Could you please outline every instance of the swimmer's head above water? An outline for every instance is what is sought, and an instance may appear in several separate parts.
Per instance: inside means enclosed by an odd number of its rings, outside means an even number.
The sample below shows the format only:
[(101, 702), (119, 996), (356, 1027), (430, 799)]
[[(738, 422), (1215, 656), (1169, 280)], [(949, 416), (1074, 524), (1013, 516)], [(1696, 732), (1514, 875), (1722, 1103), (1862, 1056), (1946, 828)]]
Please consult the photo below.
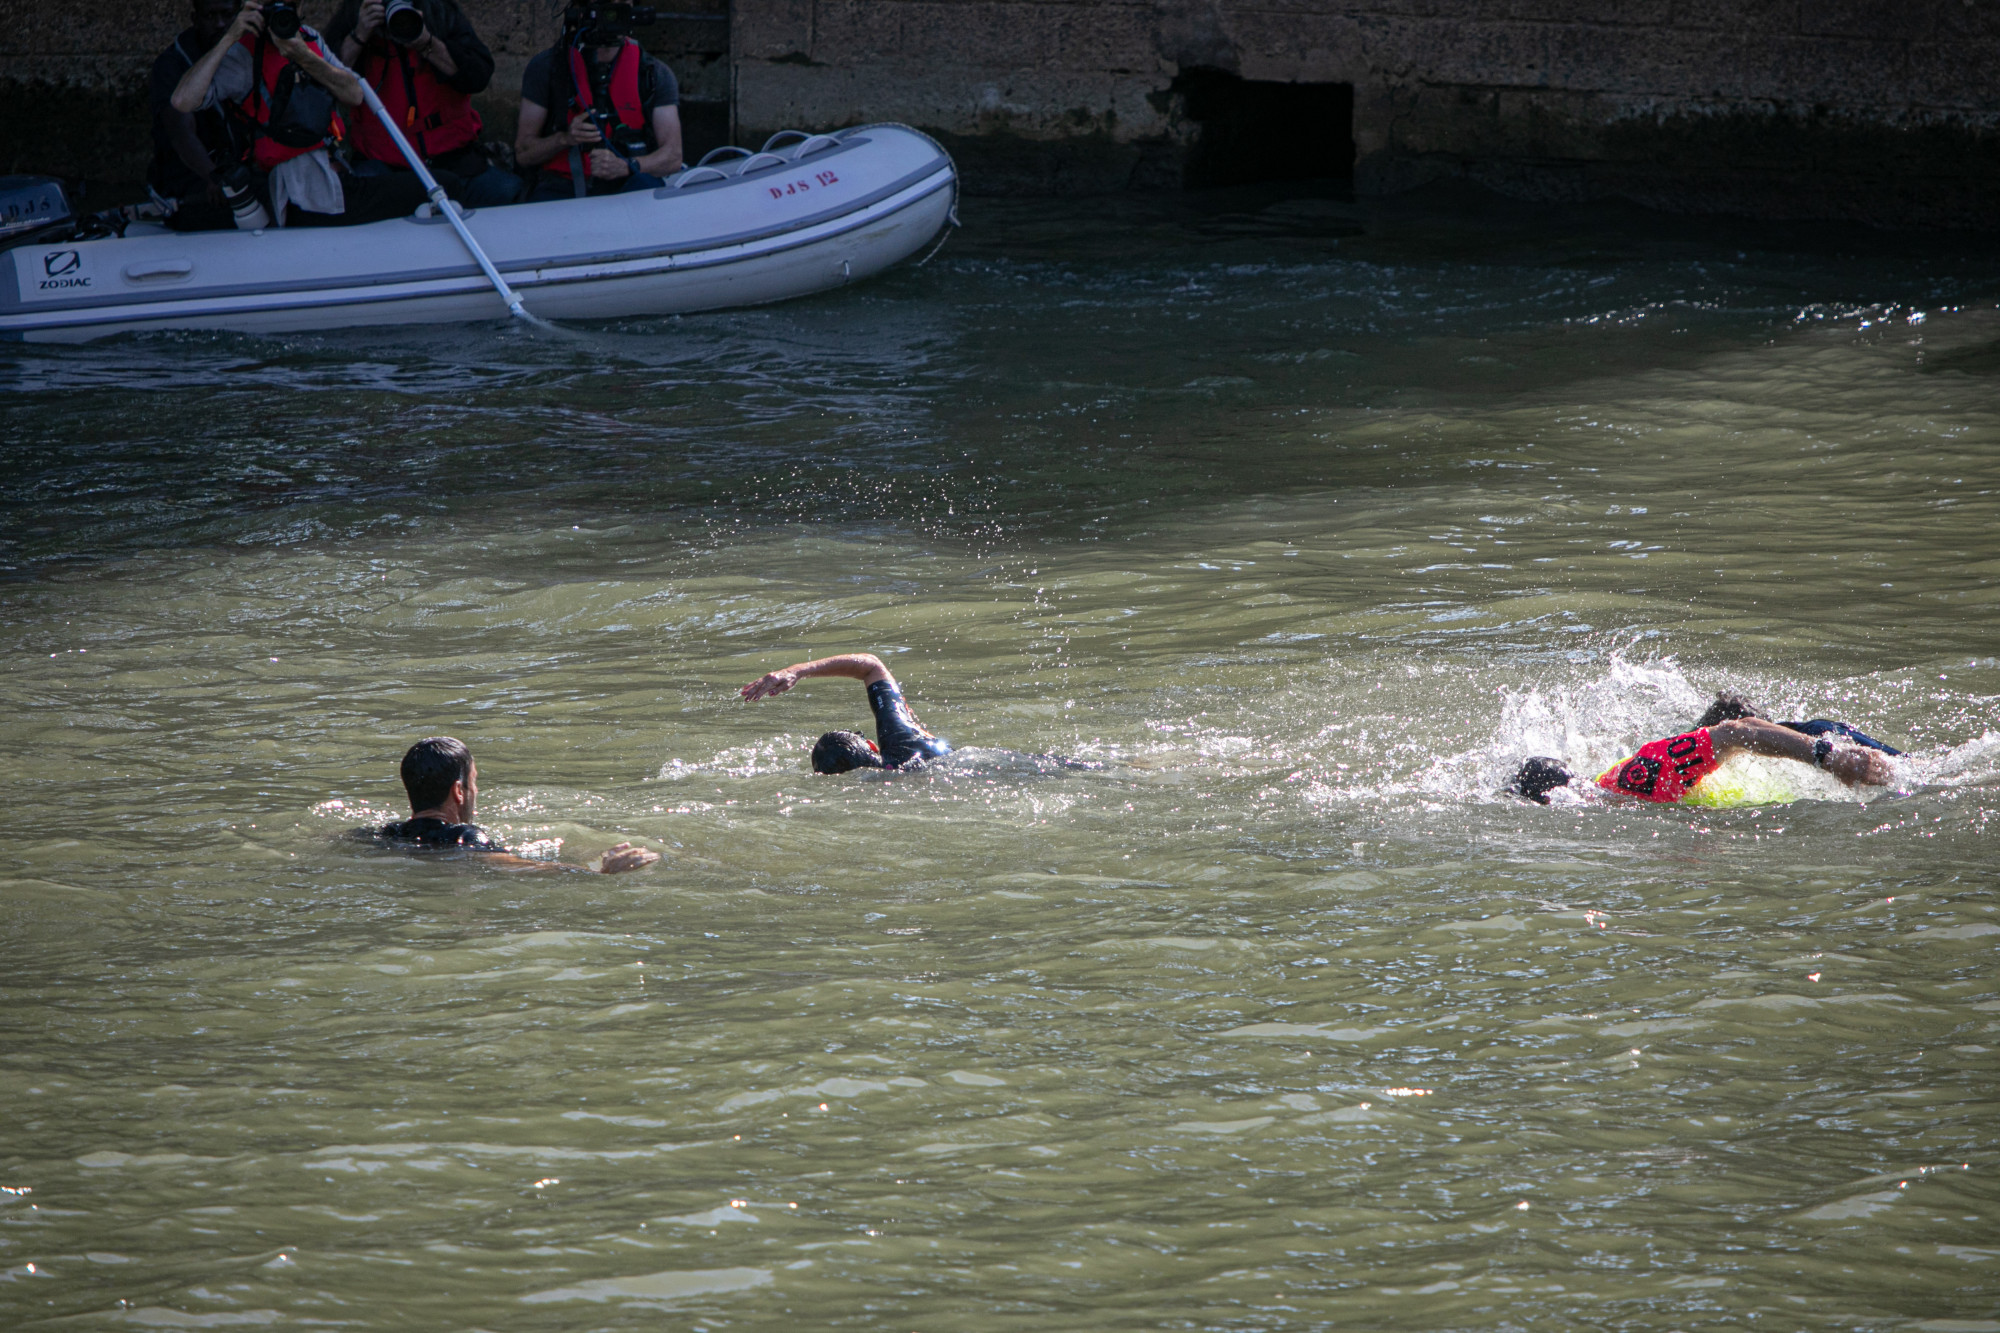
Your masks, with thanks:
[(818, 738), (811, 753), (811, 762), (814, 773), (829, 775), (844, 773), (859, 768), (881, 768), (886, 767), (875, 743), (853, 731), (838, 730), (825, 733)]
[(1534, 756), (1524, 761), (1508, 784), (1506, 791), (1543, 805), (1551, 804), (1547, 792), (1569, 785), (1573, 780), (1573, 775), (1556, 759), (1544, 756)]
[(812, 750), (813, 772), (829, 776), (861, 768), (911, 770), (952, 751), (950, 743), (919, 725), (890, 671), (878, 656), (870, 653), (850, 653), (798, 663), (773, 671), (740, 688), (744, 700), (755, 701), (787, 693), (802, 679), (827, 676), (863, 682), (876, 725), (877, 741), (873, 742), (853, 731), (841, 730), (822, 733)]

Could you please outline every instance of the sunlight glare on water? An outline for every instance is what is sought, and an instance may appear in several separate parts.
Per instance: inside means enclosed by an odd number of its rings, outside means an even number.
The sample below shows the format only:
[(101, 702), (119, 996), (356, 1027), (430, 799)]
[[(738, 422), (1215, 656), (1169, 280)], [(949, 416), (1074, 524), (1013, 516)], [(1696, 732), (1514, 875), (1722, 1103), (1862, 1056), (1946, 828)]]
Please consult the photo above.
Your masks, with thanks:
[[(1995, 837), (2000, 800), (1999, 267), (1970, 244), (1455, 204), (1372, 206), (1246, 192), (1071, 206), (970, 201), (968, 229), (932, 263), (828, 298), (761, 310), (590, 327), (575, 346), (490, 327), (293, 337), (176, 336), (0, 353), (0, 627), (7, 965), (0, 994), (0, 1310), (8, 1327), (729, 1328), (2000, 1328)], [(1853, 791), (1802, 766), (1755, 760), (1742, 781), (1790, 801), (1719, 810), (1515, 802), (1499, 787), (1531, 752), (1591, 774), (1694, 719), (1721, 688), (1785, 717), (1840, 717), (1908, 751), (1890, 789)], [(665, 851), (663, 865), (619, 878), (520, 872), (383, 851), (352, 832), (405, 813), (395, 763), (417, 737), (459, 735), (479, 758), (481, 822), (536, 857), (581, 863), (623, 838)], [(865, 648), (887, 659), (923, 721), (966, 752), (928, 773), (813, 778), (804, 753), (819, 731), (868, 723), (861, 688), (832, 679), (750, 706), (736, 687), (790, 660)]]

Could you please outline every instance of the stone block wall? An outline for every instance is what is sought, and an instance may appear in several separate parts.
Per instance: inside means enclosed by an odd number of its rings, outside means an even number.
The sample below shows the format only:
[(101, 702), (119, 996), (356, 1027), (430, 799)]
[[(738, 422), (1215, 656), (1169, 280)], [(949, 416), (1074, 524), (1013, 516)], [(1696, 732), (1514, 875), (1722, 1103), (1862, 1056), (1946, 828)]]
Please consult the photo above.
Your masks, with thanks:
[(939, 133), (965, 158), (969, 189), (1098, 189), (1171, 180), (1195, 130), (1174, 84), (1187, 69), (1217, 69), (1249, 80), (1352, 84), (1357, 189), (1390, 192), (1444, 176), (1464, 176), (1512, 193), (1564, 198), (1623, 196), (1662, 208), (1977, 227), (1994, 225), (2000, 181), (2000, 0), (1205, 0), (734, 0), (736, 116), (744, 128), (896, 118)]
[[(959, 155), (970, 191), (1081, 191), (1181, 183), (1202, 128), (1189, 113), (1187, 75), (1215, 71), (1255, 82), (1351, 85), (1355, 188), (1385, 193), (1456, 175), (1519, 194), (1558, 198), (1624, 197), (1669, 209), (1991, 228), (2000, 198), (2000, 0), (1262, 0), (669, 0), (674, 10), (730, 10), (726, 42), (715, 25), (670, 24), (655, 33), (689, 94), (713, 108), (718, 138), (729, 107), (743, 142), (782, 127), (825, 128), (881, 118), (909, 122), (941, 136)], [(0, 168), (136, 183), (149, 151), (144, 101), (146, 67), (184, 22), (184, 0), (99, 0), (90, 6), (2, 0), (11, 21), (0, 25)], [(559, 30), (558, 0), (462, 0), (500, 65), (481, 107), (494, 137), (511, 138), (520, 70)], [(304, 0), (309, 21), (330, 16), (334, 0)], [(1300, 124), (1298, 136), (1335, 132), (1331, 126)]]

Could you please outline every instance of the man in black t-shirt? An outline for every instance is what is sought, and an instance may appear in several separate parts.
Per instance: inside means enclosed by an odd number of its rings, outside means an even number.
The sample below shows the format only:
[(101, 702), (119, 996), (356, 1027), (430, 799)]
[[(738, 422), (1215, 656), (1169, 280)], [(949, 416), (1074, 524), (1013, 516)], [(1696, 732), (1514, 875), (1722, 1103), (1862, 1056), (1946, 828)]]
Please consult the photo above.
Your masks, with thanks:
[[(400, 771), (413, 811), (411, 818), (373, 830), (374, 837), (393, 843), (433, 849), (458, 849), (490, 855), (496, 863), (533, 868), (559, 868), (550, 863), (515, 856), (483, 829), (471, 822), (475, 814), (477, 770), (467, 747), (453, 737), (431, 737), (414, 744), (402, 759)], [(599, 869), (606, 874), (641, 868), (661, 859), (658, 854), (623, 841), (603, 854)]]
[(154, 148), (147, 182), (150, 192), (164, 205), (174, 205), (167, 224), (178, 231), (232, 229), (236, 222), (222, 195), (220, 175), (243, 159), (248, 140), (221, 109), (182, 113), (171, 105), (172, 94), (185, 74), (226, 33), (239, 7), (237, 0), (193, 0), (190, 25), (153, 63), (149, 88)]
[(683, 165), (677, 82), (670, 69), (618, 28), (607, 26), (570, 34), (555, 46), (532, 57), (524, 73), (516, 142), (516, 161), (523, 171), (540, 168), (529, 199), (535, 202), (654, 188)]

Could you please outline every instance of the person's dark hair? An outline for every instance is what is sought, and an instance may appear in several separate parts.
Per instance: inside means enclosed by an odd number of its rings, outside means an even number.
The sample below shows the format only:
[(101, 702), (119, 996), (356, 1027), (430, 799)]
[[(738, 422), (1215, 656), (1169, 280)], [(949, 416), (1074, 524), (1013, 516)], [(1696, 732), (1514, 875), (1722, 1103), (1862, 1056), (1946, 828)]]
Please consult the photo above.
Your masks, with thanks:
[(840, 730), (828, 732), (819, 737), (812, 750), (811, 759), (813, 770), (821, 774), (838, 774), (857, 768), (882, 768), (884, 763), (866, 738), (853, 731)]
[(407, 751), (401, 763), (400, 774), (407, 791), (413, 812), (438, 806), (449, 797), (453, 786), (468, 776), (472, 760), (469, 750), (461, 741), (450, 737), (431, 737), (418, 742)]
[(1508, 784), (1507, 791), (1544, 805), (1550, 804), (1546, 792), (1567, 785), (1572, 779), (1572, 775), (1558, 760), (1544, 756), (1534, 756), (1523, 762)]
[(1756, 708), (1741, 696), (1733, 693), (1719, 692), (1708, 709), (1696, 722), (1696, 728), (1708, 728), (1726, 721), (1748, 718), (1755, 718), (1768, 720), (1766, 714)]

